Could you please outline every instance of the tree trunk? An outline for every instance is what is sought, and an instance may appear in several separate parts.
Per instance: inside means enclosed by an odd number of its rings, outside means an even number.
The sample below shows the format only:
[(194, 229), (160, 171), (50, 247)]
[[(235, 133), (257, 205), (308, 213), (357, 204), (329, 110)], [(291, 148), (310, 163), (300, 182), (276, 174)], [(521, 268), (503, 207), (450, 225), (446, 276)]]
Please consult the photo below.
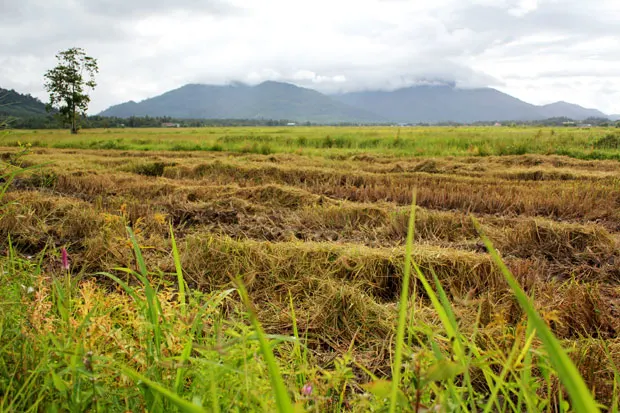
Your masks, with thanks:
[(76, 103), (75, 84), (71, 84), (72, 90), (71, 110), (72, 109), (71, 115), (72, 113), (71, 120), (71, 134), (77, 134), (78, 132), (77, 128), (76, 107)]
[(76, 111), (74, 106), (72, 109), (71, 129), (71, 134), (77, 134), (78, 132), (77, 128)]

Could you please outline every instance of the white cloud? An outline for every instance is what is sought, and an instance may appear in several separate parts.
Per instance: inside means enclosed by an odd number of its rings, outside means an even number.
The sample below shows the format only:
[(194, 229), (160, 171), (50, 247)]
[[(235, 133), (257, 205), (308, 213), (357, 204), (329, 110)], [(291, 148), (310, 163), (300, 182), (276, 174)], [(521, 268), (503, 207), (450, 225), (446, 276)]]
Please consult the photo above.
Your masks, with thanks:
[(91, 105), (92, 113), (126, 100), (140, 100), (191, 82), (222, 84), (237, 81), (256, 83), (266, 80), (287, 81), (326, 92), (372, 89), (392, 89), (424, 82), (451, 81), (462, 87), (493, 86), (535, 104), (564, 100), (620, 114), (620, 45), (617, 41), (617, 23), (620, 13), (616, 0), (489, 0), (436, 0), (432, 2), (397, 0), (317, 0), (311, 1), (263, 0), (259, 2), (236, 0), (181, 0), (176, 2), (138, 0), (77, 2), (72, 0), (5, 0), (0, 18), (0, 85), (45, 98), (42, 77), (45, 70), (53, 66), (55, 52), (68, 47), (79, 46), (98, 59), (101, 68)]

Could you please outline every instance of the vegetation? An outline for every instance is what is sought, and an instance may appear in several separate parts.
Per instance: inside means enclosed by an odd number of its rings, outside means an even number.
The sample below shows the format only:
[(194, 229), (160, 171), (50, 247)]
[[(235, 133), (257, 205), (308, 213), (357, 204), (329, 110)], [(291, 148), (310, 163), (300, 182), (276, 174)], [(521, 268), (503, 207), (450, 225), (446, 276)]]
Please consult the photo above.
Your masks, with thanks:
[[(545, 155), (561, 155), (582, 159), (620, 159), (620, 148), (612, 145), (619, 139), (620, 133), (616, 128), (541, 128), (519, 127), (512, 128), (492, 127), (407, 127), (400, 128), (385, 126), (363, 127), (308, 127), (304, 126), (284, 127), (252, 127), (174, 128), (89, 130), (78, 136), (72, 136), (61, 131), (12, 130), (0, 137), (0, 145), (11, 146), (27, 141), (34, 147), (76, 149), (108, 149), (154, 151), (162, 150), (183, 151), (199, 151), (271, 154), (283, 153), (326, 156), (335, 159), (356, 155), (411, 157), (473, 156), (538, 154)], [(432, 172), (442, 160), (431, 160), (423, 167), (425, 172)]]
[(50, 101), (48, 105), (48, 110), (56, 110), (59, 117), (66, 123), (71, 125), (71, 134), (77, 134), (79, 127), (79, 116), (85, 116), (90, 102), (90, 97), (85, 89), (93, 89), (96, 85), (94, 77), (98, 70), (97, 60), (89, 56), (80, 48), (71, 48), (60, 52), (56, 56), (58, 62), (57, 66), (45, 73), (45, 88), (48, 92)]
[(0, 87), (0, 118), (15, 117), (21, 117), (30, 118), (40, 116), (44, 116), (46, 112), (44, 104), (37, 99), (29, 95), (23, 95), (13, 90), (7, 90)]
[(64, 131), (7, 131), (0, 139), (4, 187), (1, 200), (0, 235), (6, 239), (0, 264), (0, 411), (391, 411), (490, 411), (617, 412), (620, 399), (620, 308), (618, 235), (620, 231), (620, 187), (614, 129), (450, 128), (293, 128), (124, 129), (87, 131), (78, 138)]

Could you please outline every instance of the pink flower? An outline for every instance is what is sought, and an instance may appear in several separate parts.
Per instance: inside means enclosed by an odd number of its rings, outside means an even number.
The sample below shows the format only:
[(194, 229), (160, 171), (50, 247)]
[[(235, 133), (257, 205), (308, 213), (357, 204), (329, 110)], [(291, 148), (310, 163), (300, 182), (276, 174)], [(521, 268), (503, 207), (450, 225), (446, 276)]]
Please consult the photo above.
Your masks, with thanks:
[(61, 248), (61, 254), (62, 268), (67, 271), (70, 269), (68, 254), (65, 248)]
[(313, 388), (311, 384), (307, 384), (303, 386), (301, 390), (301, 394), (305, 396), (310, 396), (312, 393)]

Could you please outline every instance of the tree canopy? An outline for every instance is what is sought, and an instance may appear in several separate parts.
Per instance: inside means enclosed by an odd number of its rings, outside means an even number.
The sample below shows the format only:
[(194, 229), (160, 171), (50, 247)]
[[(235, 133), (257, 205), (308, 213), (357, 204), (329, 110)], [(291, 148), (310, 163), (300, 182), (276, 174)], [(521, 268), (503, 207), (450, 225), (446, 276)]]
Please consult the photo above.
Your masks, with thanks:
[(56, 54), (58, 65), (45, 73), (45, 87), (49, 94), (50, 101), (47, 106), (49, 110), (56, 109), (59, 117), (67, 124), (71, 124), (71, 133), (78, 133), (80, 116), (85, 116), (90, 102), (88, 91), (96, 87), (95, 74), (99, 72), (96, 59), (87, 55), (82, 48), (71, 48)]

